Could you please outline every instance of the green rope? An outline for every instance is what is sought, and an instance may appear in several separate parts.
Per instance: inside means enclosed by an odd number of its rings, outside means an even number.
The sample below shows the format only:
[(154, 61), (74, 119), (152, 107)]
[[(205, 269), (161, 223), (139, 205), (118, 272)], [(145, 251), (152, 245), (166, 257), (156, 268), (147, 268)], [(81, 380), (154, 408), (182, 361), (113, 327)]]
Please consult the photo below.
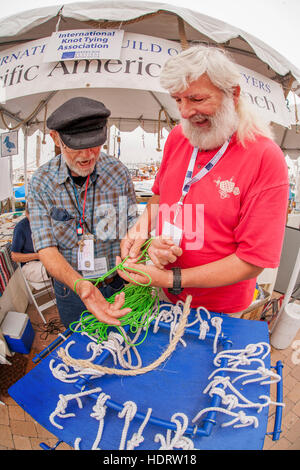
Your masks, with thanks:
[[(110, 270), (102, 276), (98, 278), (94, 279), (90, 278), (81, 278), (76, 280), (74, 284), (74, 291), (77, 295), (76, 286), (78, 282), (84, 280), (88, 280), (91, 282), (95, 282), (95, 287), (101, 282), (105, 280), (106, 278), (111, 276), (115, 271), (120, 270), (126, 273), (129, 279), (133, 282), (138, 285), (145, 286), (150, 286), (152, 280), (150, 276), (142, 271), (134, 268), (129, 268), (133, 271), (137, 272), (146, 276), (149, 280), (147, 284), (142, 284), (136, 281), (130, 276), (128, 272), (128, 268), (123, 265), (128, 260), (129, 256), (127, 256), (120, 264)], [(137, 264), (145, 262), (150, 259), (148, 255), (147, 251), (153, 239), (153, 237), (145, 242), (142, 246), (142, 251), (140, 256), (138, 257)]]
[[(125, 292), (125, 300), (123, 308), (131, 308), (131, 312), (118, 319), (122, 322), (120, 326), (110, 325), (99, 320), (87, 310), (82, 313), (79, 321), (71, 323), (68, 327), (74, 332), (84, 332), (97, 339), (97, 343), (107, 340), (108, 336), (108, 329), (113, 327), (117, 329), (123, 337), (126, 343), (130, 346), (138, 346), (146, 339), (150, 323), (157, 315), (151, 319), (152, 313), (155, 305), (158, 304), (159, 308), (159, 296), (155, 288), (150, 287), (151, 281), (151, 277), (146, 273), (137, 269), (131, 269), (148, 277), (149, 281), (146, 285), (136, 281), (130, 277), (124, 264), (128, 258), (127, 256), (119, 265), (113, 268), (102, 276), (96, 279), (88, 279), (89, 281), (94, 282), (96, 286), (115, 271), (120, 270), (124, 271), (127, 275), (135, 284), (129, 284), (106, 300), (110, 303), (114, 303), (115, 297), (121, 292)], [(133, 344), (129, 343), (123, 332), (123, 327), (130, 324), (130, 332), (135, 333), (141, 328), (145, 327), (146, 331), (143, 339), (138, 343)], [(148, 239), (142, 247), (142, 252), (138, 259), (137, 263), (143, 263), (149, 259), (147, 251), (151, 243), (152, 239)], [(77, 279), (74, 284), (74, 292), (76, 293), (76, 283), (83, 279)]]

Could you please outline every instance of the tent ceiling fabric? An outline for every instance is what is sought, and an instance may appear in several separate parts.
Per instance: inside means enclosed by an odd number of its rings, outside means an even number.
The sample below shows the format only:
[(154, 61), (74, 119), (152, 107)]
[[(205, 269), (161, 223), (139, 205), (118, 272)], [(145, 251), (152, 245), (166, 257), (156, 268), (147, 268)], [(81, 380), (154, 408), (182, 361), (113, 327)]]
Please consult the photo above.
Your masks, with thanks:
[[(162, 3), (131, 1), (121, 3), (106, 1), (80, 2), (59, 6), (46, 7), (27, 11), (0, 20), (0, 52), (27, 42), (50, 36), (58, 27), (59, 31), (76, 29), (101, 28), (120, 28), (127, 32), (153, 36), (174, 41), (188, 40), (189, 44), (198, 43), (220, 44), (232, 54), (238, 64), (281, 83), (284, 87), (291, 86), (291, 81), (300, 83), (300, 71), (269, 45), (249, 34), (237, 28), (216, 19), (191, 10)], [(41, 110), (30, 120), (29, 136), (37, 129), (44, 128), (45, 116), (49, 114), (64, 101), (79, 94), (96, 98), (108, 103), (112, 112), (110, 122), (125, 131), (129, 131), (141, 124), (146, 132), (153, 132), (162, 105), (173, 120), (178, 119), (178, 112), (168, 93), (163, 93), (141, 90), (106, 88), (74, 89), (34, 94), (9, 100), (2, 106), (8, 113), (4, 118), (14, 126), (30, 114), (42, 102)], [(277, 143), (281, 140), (285, 129), (275, 125)], [(184, 22), (184, 38), (179, 23), (180, 17)], [(162, 115), (162, 125), (167, 127), (166, 116)], [(16, 116), (15, 120), (9, 118), (9, 112)], [(43, 100), (47, 100), (47, 106), (44, 110)], [(1, 121), (0, 127), (5, 128)]]
[[(111, 111), (111, 116), (109, 120), (109, 124), (113, 124), (122, 131), (129, 132), (140, 126), (147, 132), (153, 133), (157, 132), (160, 107), (159, 103), (168, 110), (169, 114), (175, 119), (179, 119), (178, 112), (174, 101), (170, 98), (168, 94), (150, 92), (145, 90), (95, 88), (91, 89), (73, 89), (58, 91), (54, 94), (47, 104), (46, 113), (47, 117), (63, 102), (73, 97), (80, 96), (84, 96), (102, 101), (109, 104), (109, 108)], [(20, 109), (35, 109), (40, 102), (48, 97), (48, 93), (31, 95), (9, 101), (9, 111), (14, 114), (18, 113)], [(43, 108), (32, 120), (28, 129), (28, 135), (32, 135), (37, 129), (44, 129), (45, 109)], [(161, 127), (168, 127), (164, 114), (162, 116)], [(9, 117), (5, 120), (9, 121)]]
[[(185, 33), (188, 41), (199, 41), (221, 43), (232, 52), (238, 63), (271, 78), (273, 71), (282, 76), (286, 75), (290, 72), (296, 80), (300, 82), (300, 71), (286, 59), (269, 45), (242, 30), (216, 19), (191, 10), (162, 3), (142, 2), (135, 1), (122, 3), (105, 1), (99, 2), (78, 2), (65, 5), (61, 7), (46, 7), (27, 11), (0, 20), (0, 51), (20, 41), (28, 41), (48, 36), (55, 31), (59, 13), (61, 9), (61, 19), (58, 30), (82, 29), (86, 27), (117, 27), (118, 23), (122, 22), (122, 28), (126, 31), (150, 35), (172, 40), (180, 40), (177, 18), (182, 18), (185, 22)], [(268, 71), (268, 66), (272, 69)]]

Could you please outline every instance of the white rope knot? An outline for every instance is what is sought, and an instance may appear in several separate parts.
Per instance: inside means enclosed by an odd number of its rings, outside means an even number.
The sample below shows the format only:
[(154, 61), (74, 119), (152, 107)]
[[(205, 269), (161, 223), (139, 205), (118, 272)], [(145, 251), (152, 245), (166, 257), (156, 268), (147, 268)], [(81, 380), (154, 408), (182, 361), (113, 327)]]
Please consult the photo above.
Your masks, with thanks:
[(118, 413), (118, 417), (120, 418), (124, 418), (125, 416), (125, 420), (120, 443), (119, 450), (124, 450), (125, 448), (125, 443), (129, 426), (130, 422), (133, 420), (135, 415), (137, 411), (137, 406), (134, 402), (130, 401), (126, 401), (123, 405), (123, 409)]
[(207, 332), (209, 331), (209, 326), (207, 321), (202, 321), (200, 325), (200, 330), (199, 339), (204, 340), (205, 340)]
[(105, 404), (107, 400), (111, 397), (103, 392), (98, 396), (96, 403), (93, 408), (93, 412), (89, 415), (99, 421), (99, 424), (96, 438), (92, 446), (92, 450), (97, 450), (102, 437), (103, 430), (104, 426), (104, 418), (106, 414), (107, 407)]
[(239, 403), (238, 398), (238, 397), (233, 394), (228, 394), (226, 395), (224, 391), (224, 395), (222, 398), (222, 402), (224, 405), (228, 405), (228, 409), (230, 410), (237, 407)]
[[(180, 448), (186, 450), (190, 450), (194, 449), (194, 445), (193, 441), (184, 435), (185, 432), (188, 426), (188, 420), (187, 416), (183, 413), (175, 413), (170, 420), (176, 424), (177, 428), (174, 436), (175, 437), (171, 438), (172, 429), (168, 429), (165, 437), (161, 434), (157, 434), (155, 437), (155, 442), (160, 442), (161, 444), (160, 450), (172, 450), (175, 448), (179, 449)], [(183, 422), (182, 424), (177, 418), (179, 417), (182, 418)]]
[[(235, 425), (233, 427), (237, 428), (242, 427), (253, 425), (256, 429), (258, 426), (258, 419), (254, 416), (250, 416), (246, 415), (244, 411), (239, 411), (234, 419), (222, 425), (224, 427), (226, 427), (233, 424)], [(240, 424), (234, 424), (238, 422), (239, 420)]]
[(136, 404), (132, 401), (126, 401), (123, 406), (123, 409), (118, 413), (118, 417), (123, 418), (124, 416), (131, 421), (134, 417), (136, 413), (137, 409), (137, 408)]
[(142, 423), (138, 430), (138, 431), (133, 434), (131, 439), (127, 441), (127, 450), (132, 450), (136, 447), (138, 447), (144, 440), (144, 436), (143, 438), (142, 433), (144, 429), (150, 418), (151, 412), (152, 414), (152, 410), (153, 409), (149, 408), (143, 422)]
[(69, 394), (65, 395), (59, 394), (59, 399), (56, 407), (54, 411), (50, 414), (49, 419), (52, 425), (60, 429), (64, 428), (53, 420), (56, 416), (62, 418), (74, 417), (76, 415), (73, 413), (66, 414), (66, 410), (68, 403), (71, 399), (75, 399), (80, 409), (83, 407), (81, 397), (100, 391), (101, 391), (101, 388), (94, 388), (96, 389), (80, 392), (76, 394)]
[(144, 440), (144, 437), (137, 432), (133, 434), (131, 439), (127, 441), (127, 450), (134, 450), (134, 448), (139, 446)]
[(89, 415), (99, 421), (103, 419), (104, 418), (106, 413), (107, 407), (105, 404), (107, 400), (111, 398), (108, 394), (107, 396), (104, 392), (100, 394), (93, 408), (93, 412)]

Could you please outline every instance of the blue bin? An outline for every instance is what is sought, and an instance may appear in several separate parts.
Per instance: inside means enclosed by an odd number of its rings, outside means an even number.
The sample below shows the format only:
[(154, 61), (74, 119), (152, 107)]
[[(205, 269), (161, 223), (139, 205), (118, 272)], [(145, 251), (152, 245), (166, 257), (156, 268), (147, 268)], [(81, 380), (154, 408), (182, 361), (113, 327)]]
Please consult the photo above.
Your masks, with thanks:
[(9, 311), (6, 315), (1, 325), (1, 329), (4, 337), (11, 351), (21, 353), (27, 354), (30, 352), (33, 341), (35, 334), (28, 315), (24, 313)]

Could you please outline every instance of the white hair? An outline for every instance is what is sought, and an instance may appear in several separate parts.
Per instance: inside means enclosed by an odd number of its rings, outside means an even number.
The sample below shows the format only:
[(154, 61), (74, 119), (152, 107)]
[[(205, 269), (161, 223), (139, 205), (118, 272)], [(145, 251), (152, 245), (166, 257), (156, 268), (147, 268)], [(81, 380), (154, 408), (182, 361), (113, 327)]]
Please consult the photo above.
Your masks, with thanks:
[[(190, 84), (204, 74), (206, 74), (214, 85), (223, 91), (228, 95), (232, 95), (235, 87), (240, 86), (240, 81), (241, 77), (238, 68), (232, 58), (223, 50), (217, 47), (200, 45), (202, 46), (193, 46), (185, 50), (178, 55), (171, 58), (164, 64), (160, 77), (161, 86), (166, 89), (171, 93), (183, 92)], [(272, 131), (269, 124), (262, 119), (249, 102), (248, 99), (241, 94), (238, 99), (237, 110), (239, 121), (237, 131), (237, 138), (244, 146), (246, 140), (255, 140), (257, 135), (262, 135), (273, 139)]]

